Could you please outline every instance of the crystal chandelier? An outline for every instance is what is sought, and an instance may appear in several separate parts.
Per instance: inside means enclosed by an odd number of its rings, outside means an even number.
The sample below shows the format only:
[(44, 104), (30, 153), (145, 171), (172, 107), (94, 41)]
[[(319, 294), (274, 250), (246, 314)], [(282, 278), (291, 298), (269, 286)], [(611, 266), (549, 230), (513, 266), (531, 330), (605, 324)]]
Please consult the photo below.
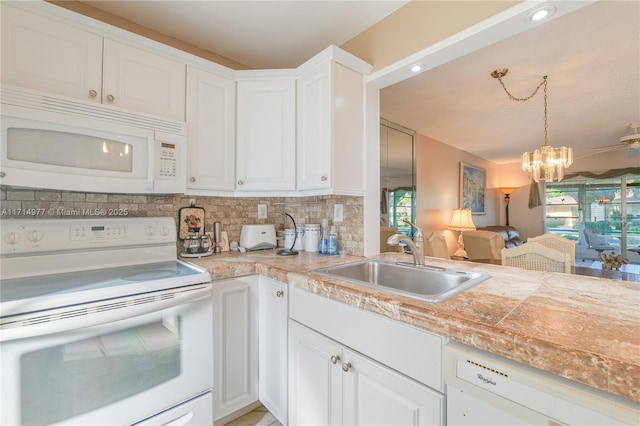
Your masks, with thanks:
[(542, 86), (544, 93), (544, 145), (534, 151), (522, 153), (522, 170), (530, 172), (535, 182), (542, 180), (551, 182), (556, 180), (559, 181), (563, 179), (564, 175), (564, 169), (570, 166), (573, 162), (573, 149), (563, 146), (556, 148), (548, 145), (547, 116), (547, 76), (544, 76), (542, 81), (536, 88), (532, 94), (524, 98), (518, 98), (513, 96), (507, 89), (502, 79), (508, 72), (508, 68), (500, 68), (491, 72), (491, 76), (498, 79), (509, 99), (520, 102), (524, 102), (534, 97)]

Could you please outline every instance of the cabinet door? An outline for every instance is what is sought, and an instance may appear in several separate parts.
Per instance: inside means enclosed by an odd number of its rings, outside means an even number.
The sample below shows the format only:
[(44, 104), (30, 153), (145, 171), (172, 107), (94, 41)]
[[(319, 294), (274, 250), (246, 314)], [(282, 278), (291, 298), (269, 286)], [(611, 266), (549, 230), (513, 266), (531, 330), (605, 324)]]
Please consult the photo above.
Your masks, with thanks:
[(154, 53), (112, 40), (104, 39), (104, 58), (102, 102), (123, 108), (161, 116), (180, 121), (185, 121), (185, 64)]
[(342, 424), (342, 347), (335, 342), (293, 321), (289, 320), (289, 425), (335, 425)]
[(332, 62), (326, 62), (301, 74), (298, 80), (297, 94), (298, 132), (297, 142), (298, 152), (298, 189), (302, 190), (326, 188), (331, 188), (332, 119), (332, 110), (331, 106), (332, 92)]
[(259, 398), (262, 404), (283, 424), (287, 424), (287, 337), (288, 315), (288, 293), (286, 284), (261, 276), (259, 281)]
[(11, 7), (3, 1), (1, 5), (2, 10), (1, 49), (2, 53), (1, 70), (1, 80), (3, 84), (8, 84), (91, 101), (100, 102), (102, 70), (102, 37), (56, 21)]
[(187, 171), (187, 188), (192, 189), (233, 191), (235, 187), (235, 81), (221, 76), (192, 67), (187, 68), (187, 109), (186, 113), (187, 121), (188, 150)]
[(332, 193), (350, 195), (363, 195), (365, 183), (365, 115), (364, 78), (362, 74), (333, 61), (329, 61), (303, 72), (298, 78), (298, 190), (330, 189)]
[(332, 102), (333, 112), (333, 141), (332, 186), (334, 193), (349, 195), (363, 195), (365, 188), (365, 170), (366, 154), (365, 125), (366, 117), (365, 113), (364, 78), (362, 74), (340, 64), (334, 63), (333, 68), (334, 90)]
[(273, 80), (239, 80), (237, 85), (237, 191), (268, 190), (295, 190), (295, 79), (275, 79)]
[(345, 349), (343, 363), (345, 367), (344, 380), (343, 418), (344, 424), (353, 425), (389, 424), (398, 425), (443, 425), (444, 396), (413, 380), (372, 360), (352, 351)]
[(258, 400), (258, 309), (257, 275), (213, 282), (214, 314), (214, 416), (216, 420), (226, 416)]

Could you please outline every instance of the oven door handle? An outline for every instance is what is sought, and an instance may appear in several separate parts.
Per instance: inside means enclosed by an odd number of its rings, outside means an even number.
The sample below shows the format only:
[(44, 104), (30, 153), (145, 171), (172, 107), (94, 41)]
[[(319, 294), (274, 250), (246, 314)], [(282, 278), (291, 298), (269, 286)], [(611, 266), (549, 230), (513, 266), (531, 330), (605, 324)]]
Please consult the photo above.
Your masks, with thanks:
[(48, 316), (37, 313), (33, 315), (25, 315), (17, 321), (8, 321), (10, 317), (2, 319), (3, 323), (0, 327), (0, 342), (42, 336), (106, 324), (128, 319), (194, 302), (208, 298), (212, 301), (212, 283), (175, 289), (149, 294), (144, 294), (97, 302), (47, 312)]

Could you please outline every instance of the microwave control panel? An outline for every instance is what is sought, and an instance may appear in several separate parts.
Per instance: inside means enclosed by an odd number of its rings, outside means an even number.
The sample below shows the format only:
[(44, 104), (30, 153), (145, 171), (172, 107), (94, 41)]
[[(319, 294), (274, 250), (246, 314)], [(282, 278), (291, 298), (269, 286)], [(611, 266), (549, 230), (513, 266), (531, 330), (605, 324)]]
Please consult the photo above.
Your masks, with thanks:
[(179, 155), (179, 147), (176, 143), (164, 142), (158, 142), (157, 156), (156, 179), (178, 179)]

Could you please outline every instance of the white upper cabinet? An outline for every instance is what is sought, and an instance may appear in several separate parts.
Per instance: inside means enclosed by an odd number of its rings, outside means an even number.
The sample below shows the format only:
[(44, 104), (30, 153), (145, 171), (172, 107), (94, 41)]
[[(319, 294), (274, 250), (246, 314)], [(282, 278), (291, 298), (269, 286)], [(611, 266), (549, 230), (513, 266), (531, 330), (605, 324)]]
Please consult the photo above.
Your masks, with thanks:
[(262, 72), (245, 71), (239, 74), (237, 84), (237, 126), (236, 143), (237, 161), (236, 190), (241, 192), (248, 191), (295, 191), (295, 165), (296, 139), (295, 130), (296, 114), (295, 103), (296, 83), (295, 78), (278, 76), (268, 77)]
[(154, 53), (112, 40), (104, 39), (103, 81), (102, 102), (123, 108), (165, 117), (185, 122), (185, 64)]
[(234, 191), (235, 184), (235, 80), (214, 73), (189, 66), (187, 70), (187, 129), (188, 140), (187, 171), (187, 190), (224, 191)]
[(74, 26), (43, 16), (2, 4), (2, 83), (13, 85), (115, 106), (181, 121), (185, 121), (185, 64), (155, 53), (112, 40)]
[(370, 65), (332, 45), (299, 68), (297, 103), (297, 167), (297, 190), (318, 193), (330, 193), (348, 195), (364, 195), (365, 185), (365, 84), (364, 77), (371, 69)]
[(2, 50), (1, 79), (3, 84), (9, 84), (91, 101), (100, 102), (102, 81), (102, 50), (103, 38), (98, 35), (34, 14), (9, 6), (3, 2), (1, 17), (1, 46)]

